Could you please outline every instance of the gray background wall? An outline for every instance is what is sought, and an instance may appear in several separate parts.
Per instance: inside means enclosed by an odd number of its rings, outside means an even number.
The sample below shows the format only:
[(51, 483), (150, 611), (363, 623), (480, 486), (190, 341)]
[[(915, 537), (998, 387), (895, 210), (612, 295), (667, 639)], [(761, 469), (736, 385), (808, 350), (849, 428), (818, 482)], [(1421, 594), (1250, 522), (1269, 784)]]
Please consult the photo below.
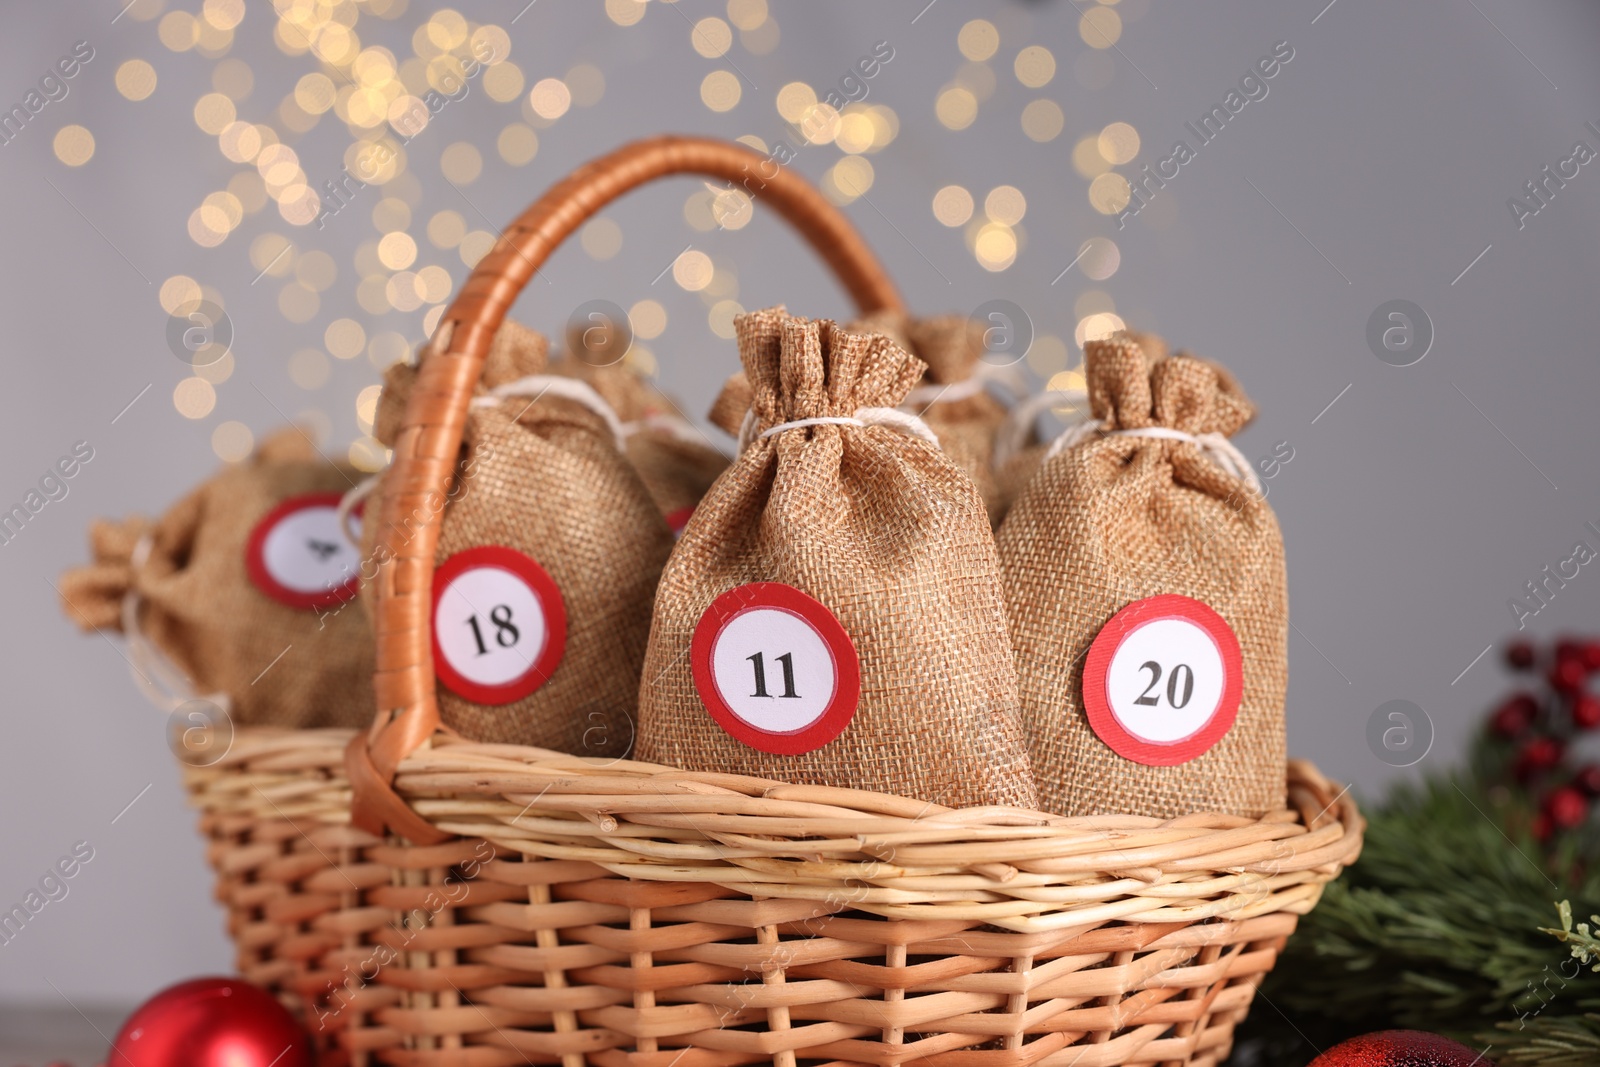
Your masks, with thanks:
[[(650, 3), (637, 26), (619, 27), (594, 3), (519, 0), (473, 6), (469, 17), (505, 27), (528, 86), (587, 62), (604, 74), (604, 97), (540, 128), (537, 158), (517, 168), (495, 155), (495, 136), (526, 109), (476, 91), (441, 114), (410, 150), (418, 257), (465, 278), (462, 260), (421, 236), (432, 213), (455, 209), (476, 229), (503, 223), (570, 167), (630, 138), (668, 130), (792, 139), (773, 105), (777, 89), (795, 79), (825, 88), (880, 39), (896, 49), (869, 97), (897, 112), (899, 136), (875, 155), (872, 191), (847, 208), (918, 308), (968, 310), (993, 297), (1020, 304), (1041, 333), (1071, 339), (1081, 294), (1101, 289), (1125, 319), (1230, 365), (1262, 409), (1238, 444), (1252, 458), (1287, 440), (1295, 457), (1270, 484), (1287, 543), (1293, 606), (1289, 715), (1292, 749), (1369, 794), (1400, 773), (1368, 749), (1366, 723), (1380, 703), (1405, 698), (1424, 708), (1438, 735), (1421, 768), (1446, 765), (1508, 680), (1490, 646), (1515, 626), (1507, 602), (1600, 520), (1596, 427), (1600, 164), (1588, 165), (1519, 231), (1505, 201), (1600, 126), (1599, 8), (1579, 0), (1520, 6), (1505, 0), (1384, 4), (1361, 0), (1187, 4), (1123, 0), (1116, 49), (1092, 50), (1077, 31), (1084, 3), (774, 3), (781, 39), (763, 56), (739, 41), (718, 61), (691, 48), (690, 22), (727, 13), (711, 0)], [(288, 375), (290, 353), (321, 346), (326, 325), (340, 316), (418, 339), (423, 311), (370, 315), (356, 303), (358, 245), (375, 239), (373, 188), (325, 228), (287, 226), (270, 204), (213, 249), (186, 235), (189, 213), (238, 172), (190, 115), (218, 60), (161, 45), (151, 0), (118, 18), (123, 1), (7, 6), (0, 44), (0, 103), (11, 106), (79, 39), (96, 57), (0, 154), (0, 297), (7, 387), (0, 391), (0, 499), (9, 507), (77, 440), (90, 441), (96, 457), (0, 554), (6, 731), (0, 762), (0, 899), (9, 907), (76, 841), (91, 841), (96, 857), (0, 955), (0, 997), (18, 1002), (133, 1001), (169, 981), (230, 966), (220, 915), (158, 714), (141, 700), (113, 643), (77, 634), (61, 617), (50, 581), (87, 557), (82, 531), (93, 516), (158, 511), (214, 469), (213, 428), (235, 419), (259, 434), (304, 411), (320, 412), (333, 453), (360, 437), (353, 400), (379, 374), (368, 359), (333, 360), (326, 385), (303, 390)], [(553, 332), (583, 299), (660, 300), (670, 323), (652, 349), (664, 384), (699, 413), (735, 362), (733, 346), (708, 330), (704, 300), (655, 277), (691, 241), (735, 274), (744, 307), (783, 301), (804, 314), (845, 314), (843, 294), (765, 211), (742, 232), (696, 233), (679, 210), (696, 186), (682, 181), (632, 197), (611, 211), (624, 242), (610, 261), (565, 249), (519, 307), (523, 320)], [(1077, 139), (1117, 120), (1135, 125), (1152, 162), (1280, 40), (1293, 46), (1294, 60), (1125, 230), (1092, 209), (1070, 156)], [(168, 349), (158, 287), (183, 273), (220, 292), (236, 330), (235, 369), (206, 419), (182, 418), (171, 395), (188, 370)], [(1010, 269), (989, 273), (929, 209), (935, 190), (953, 182), (982, 194), (1005, 183), (1027, 195), (1023, 248)], [(254, 71), (240, 117), (264, 122), (314, 63), (274, 47), (269, 5), (251, 0), (228, 53)], [(290, 323), (277, 309), (285, 278), (257, 276), (246, 249), (268, 231), (332, 256), (339, 275), (308, 322)], [(970, 128), (952, 132), (935, 119), (934, 98), (961, 68), (957, 32), (976, 16), (999, 28), (993, 91)], [(1427, 358), (1404, 369), (1380, 363), (1364, 338), (1369, 315), (1391, 298), (1419, 303), (1437, 333)], [(1600, 577), (1587, 567), (1528, 626), (1538, 636), (1594, 627)], [(313, 184), (337, 174), (350, 134), (332, 114), (293, 143)], [(356, 32), (401, 54), (433, 7), (416, 1), (394, 20), (363, 13)], [(1096, 235), (1119, 243), (1122, 267), (1102, 283), (1063, 267)], [(483, 174), (457, 191), (440, 176), (440, 152), (462, 140), (482, 148)], [(1036, 97), (1059, 104), (1065, 130), (1046, 144), (1024, 137), (1018, 115)], [(744, 96), (732, 111), (714, 114), (698, 98), (706, 73), (737, 68)], [(137, 57), (154, 64), (159, 85), (147, 101), (126, 100), (112, 84), (118, 65)], [(1029, 90), (1011, 72), (1019, 48), (1046, 45), (1059, 68), (1049, 85)], [(94, 158), (74, 169), (55, 158), (51, 140), (68, 123), (93, 132)], [(805, 148), (793, 165), (816, 179), (841, 155), (830, 145)]]

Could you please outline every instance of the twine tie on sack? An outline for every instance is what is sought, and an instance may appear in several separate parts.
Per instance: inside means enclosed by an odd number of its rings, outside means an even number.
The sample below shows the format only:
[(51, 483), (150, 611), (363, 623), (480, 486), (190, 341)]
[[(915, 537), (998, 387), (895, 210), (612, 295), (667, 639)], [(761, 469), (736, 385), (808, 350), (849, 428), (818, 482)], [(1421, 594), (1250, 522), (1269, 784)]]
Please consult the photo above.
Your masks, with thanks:
[[(163, 711), (170, 712), (193, 700), (202, 699), (218, 707), (225, 717), (231, 713), (231, 699), (226, 693), (216, 692), (201, 697), (189, 676), (160, 650), (143, 632), (139, 625), (139, 611), (142, 601), (131, 580), (122, 600), (121, 607), (122, 628), (128, 648), (130, 669), (138, 688), (154, 706)], [(136, 543), (129, 560), (129, 574), (136, 573), (146, 564), (153, 549), (154, 541), (151, 534), (145, 533)]]
[(1046, 410), (1057, 407), (1073, 407), (1081, 419), (1087, 415), (1088, 396), (1085, 390), (1066, 390), (1046, 390), (1019, 402), (996, 433), (991, 462), (992, 468), (998, 471), (1026, 447), (1038, 419)]
[(627, 432), (613, 409), (592, 386), (581, 380), (548, 374), (529, 375), (498, 386), (485, 395), (476, 397), (471, 401), (473, 407), (495, 406), (503, 399), (511, 397), (530, 397), (535, 401), (546, 395), (575, 402), (594, 412), (604, 421), (619, 451), (625, 447)]
[(820, 416), (779, 423), (760, 433), (755, 435), (756, 416), (753, 408), (747, 411), (739, 436), (739, 449), (741, 453), (757, 440), (767, 438), (789, 430), (818, 425), (837, 425), (857, 427), (883, 426), (922, 440), (936, 447), (940, 447), (937, 437), (921, 418), (898, 408), (881, 407), (858, 408), (854, 416)]
[(1027, 390), (1026, 380), (1013, 364), (993, 364), (978, 361), (969, 377), (948, 384), (924, 383), (913, 388), (899, 406), (903, 410), (914, 408), (924, 409), (936, 403), (965, 400), (984, 393), (990, 383), (1001, 385), (1015, 397), (1021, 397)]
[(710, 447), (711, 443), (706, 435), (685, 418), (673, 413), (653, 412), (640, 418), (620, 424), (623, 439), (627, 439), (647, 430), (663, 433), (685, 444)]
[(1263, 487), (1250, 463), (1227, 436), (1216, 432), (1193, 435), (1170, 427), (1154, 426), (1108, 431), (1103, 431), (1101, 423), (1092, 420), (1073, 425), (1059, 436), (1046, 453), (1046, 460), (1100, 433), (1108, 437), (1142, 437), (1185, 442), (1195, 445), (1224, 472), (1243, 481), (1259, 494)]

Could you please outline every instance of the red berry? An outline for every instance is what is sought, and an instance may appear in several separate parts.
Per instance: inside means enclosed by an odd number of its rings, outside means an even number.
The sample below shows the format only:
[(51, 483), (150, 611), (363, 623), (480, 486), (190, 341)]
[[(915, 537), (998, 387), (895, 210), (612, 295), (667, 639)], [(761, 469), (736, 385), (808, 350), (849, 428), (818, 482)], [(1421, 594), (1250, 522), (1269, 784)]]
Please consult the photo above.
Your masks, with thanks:
[(1582, 823), (1588, 816), (1589, 800), (1582, 792), (1571, 786), (1563, 786), (1549, 793), (1542, 808), (1556, 828), (1570, 829)]
[(1592, 796), (1600, 796), (1600, 765), (1590, 763), (1579, 768), (1574, 777), (1572, 784), (1587, 795)]
[(1532, 644), (1524, 640), (1517, 640), (1509, 644), (1505, 651), (1505, 658), (1507, 663), (1512, 669), (1521, 671), (1530, 669), (1533, 665), (1535, 660), (1535, 653)]
[(1569, 655), (1557, 658), (1550, 670), (1548, 678), (1550, 685), (1561, 692), (1574, 692), (1581, 688), (1585, 681), (1587, 673), (1583, 660), (1578, 657)]
[(1547, 841), (1553, 833), (1553, 824), (1549, 815), (1541, 811), (1534, 817), (1531, 827), (1532, 836), (1539, 841)]
[(1582, 648), (1581, 659), (1587, 669), (1591, 671), (1600, 670), (1600, 641), (1592, 641), (1584, 644)]
[(1492, 729), (1501, 736), (1511, 738), (1520, 734), (1532, 725), (1538, 710), (1537, 702), (1530, 694), (1520, 693), (1510, 698), (1496, 710), (1491, 719)]
[(1525, 781), (1555, 767), (1562, 759), (1564, 752), (1564, 746), (1554, 739), (1547, 737), (1538, 737), (1531, 740), (1524, 745), (1517, 758), (1514, 770), (1517, 777)]
[(1600, 727), (1600, 698), (1586, 692), (1581, 692), (1574, 698), (1572, 713), (1574, 725), (1581, 730), (1590, 730)]

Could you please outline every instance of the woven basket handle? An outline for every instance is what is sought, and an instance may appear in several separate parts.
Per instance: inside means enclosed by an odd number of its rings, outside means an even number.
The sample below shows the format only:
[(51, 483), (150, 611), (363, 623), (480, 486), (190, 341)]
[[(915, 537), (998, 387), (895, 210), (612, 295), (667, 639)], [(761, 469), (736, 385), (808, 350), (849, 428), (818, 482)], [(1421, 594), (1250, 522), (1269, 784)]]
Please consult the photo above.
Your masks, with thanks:
[(435, 336), (449, 338), (446, 348), (424, 358), (394, 446), (380, 514), (375, 618), (377, 715), (371, 730), (354, 738), (345, 755), (353, 790), (352, 819), (356, 826), (381, 835), (386, 827), (419, 844), (439, 843), (449, 837), (416, 814), (392, 789), (392, 779), (401, 760), (426, 742), (440, 726), (431, 648), (431, 582), (443, 504), (456, 466), (467, 412), (493, 337), (524, 286), (563, 240), (606, 205), (637, 186), (666, 175), (699, 174), (735, 183), (785, 217), (827, 262), (864, 312), (901, 308), (901, 300), (880, 265), (848, 220), (795, 172), (741, 145), (696, 137), (668, 136), (635, 142), (580, 167), (528, 208), (481, 260), (446, 313)]

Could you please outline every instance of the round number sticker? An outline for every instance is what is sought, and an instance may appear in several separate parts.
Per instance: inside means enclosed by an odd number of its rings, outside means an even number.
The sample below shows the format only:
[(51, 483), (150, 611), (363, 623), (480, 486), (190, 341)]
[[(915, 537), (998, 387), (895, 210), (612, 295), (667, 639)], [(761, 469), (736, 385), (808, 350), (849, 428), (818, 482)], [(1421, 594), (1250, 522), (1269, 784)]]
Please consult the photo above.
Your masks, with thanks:
[(561, 661), (566, 639), (566, 614), (560, 591), (548, 573), (530, 557), (505, 546), (479, 546), (454, 554), (437, 568), (434, 578), (432, 622), (435, 672), (449, 690), (477, 704), (502, 705), (522, 699), (547, 682)]
[(359, 552), (340, 528), (337, 514), (341, 496), (337, 493), (319, 493), (294, 497), (282, 502), (258, 522), (247, 541), (246, 568), (254, 584), (268, 596), (288, 606), (308, 611), (344, 603), (358, 594)]
[(780, 583), (762, 582), (740, 586), (719, 596), (707, 609), (696, 626), (691, 649), (692, 670), (698, 692), (714, 720), (732, 737), (760, 751), (781, 755), (800, 755), (829, 743), (847, 727), (856, 712), (860, 683), (858, 658), (849, 636), (829, 608), (797, 589)]
[(1083, 702), (1091, 727), (1108, 746), (1125, 758), (1150, 766), (1174, 766), (1198, 757), (1219, 741), (1235, 723), (1242, 692), (1242, 661), (1238, 639), (1225, 620), (1203, 602), (1170, 593), (1145, 599), (1126, 606), (1108, 621), (1091, 644), (1083, 671)]

